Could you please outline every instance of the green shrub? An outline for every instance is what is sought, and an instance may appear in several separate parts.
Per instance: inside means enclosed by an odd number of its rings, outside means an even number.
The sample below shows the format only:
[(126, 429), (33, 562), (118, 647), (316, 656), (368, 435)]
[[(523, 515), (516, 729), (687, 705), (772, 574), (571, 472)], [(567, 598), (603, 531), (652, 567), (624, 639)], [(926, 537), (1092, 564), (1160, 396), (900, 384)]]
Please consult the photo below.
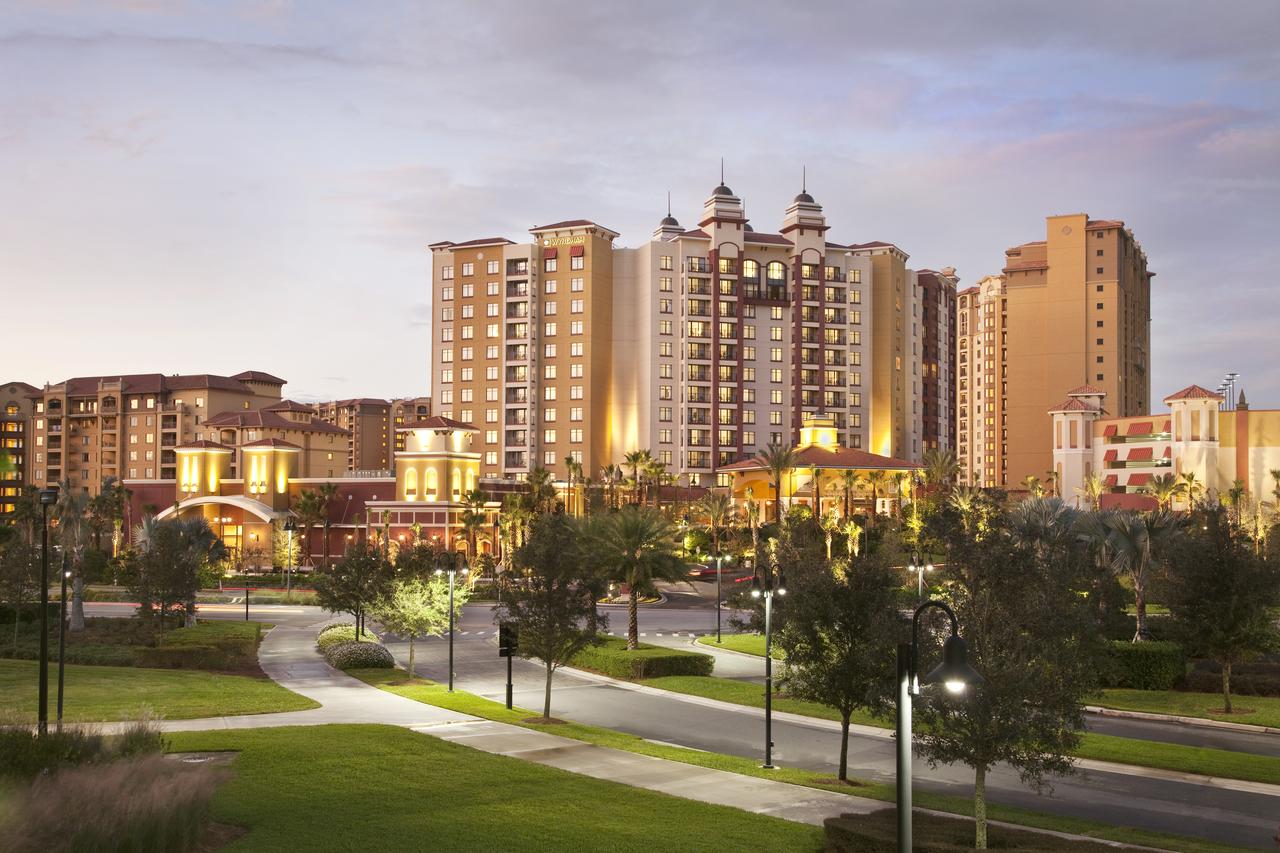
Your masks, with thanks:
[(594, 671), (616, 678), (627, 680), (636, 680), (677, 675), (710, 676), (715, 662), (711, 656), (695, 652), (659, 647), (641, 643), (635, 651), (627, 651), (625, 639), (608, 637), (601, 644), (587, 648), (577, 654), (570, 662), (571, 666)]
[(217, 786), (229, 775), (224, 768), (185, 764), (154, 755), (93, 766), (71, 768), (37, 778), (28, 790), (15, 798), (14, 818), (0, 832), (0, 849), (17, 853), (40, 851), (130, 851), (134, 853), (178, 853), (196, 848), (207, 824), (210, 802)]
[(343, 670), (357, 668), (394, 668), (394, 660), (390, 652), (380, 644), (369, 642), (358, 642), (348, 641), (329, 646), (323, 650), (324, 657), (329, 664), (337, 669)]
[[(14, 625), (15, 612), (20, 623), (38, 623), (40, 618), (40, 606), (38, 602), (23, 603), (16, 611), (12, 605), (8, 603), (0, 604), (0, 625)], [(49, 622), (56, 627), (59, 616), (59, 604), (52, 601), (49, 605)]]
[(234, 668), (240, 658), (216, 646), (208, 645), (185, 644), (177, 646), (140, 647), (134, 651), (134, 665), (139, 667), (158, 668), (221, 670)]
[(1186, 671), (1185, 657), (1181, 646), (1170, 642), (1152, 641), (1136, 643), (1116, 640), (1112, 642), (1108, 665), (1102, 671), (1103, 686), (1110, 687), (1149, 690), (1170, 690), (1183, 681)]
[[(317, 647), (323, 652), (328, 648), (341, 643), (352, 643), (356, 642), (355, 626), (350, 624), (338, 624), (329, 626), (321, 631), (317, 639)], [(376, 634), (366, 628), (361, 634), (359, 642), (379, 644), (381, 640)]]
[(104, 753), (106, 742), (93, 728), (67, 727), (60, 731), (50, 730), (45, 737), (37, 737), (35, 728), (28, 726), (7, 726), (0, 729), (0, 778), (27, 779), (65, 767), (89, 763), (98, 760)]

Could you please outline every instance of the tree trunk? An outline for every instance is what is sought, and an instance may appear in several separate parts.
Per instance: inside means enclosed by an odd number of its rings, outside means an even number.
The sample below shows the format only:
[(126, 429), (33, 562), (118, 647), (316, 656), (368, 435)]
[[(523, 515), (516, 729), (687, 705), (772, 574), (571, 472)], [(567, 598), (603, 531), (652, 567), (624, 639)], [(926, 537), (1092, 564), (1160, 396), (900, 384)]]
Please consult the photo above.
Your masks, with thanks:
[(1230, 679), (1232, 666), (1229, 662), (1223, 664), (1222, 675), (1222, 688), (1224, 699), (1224, 713), (1229, 715), (1233, 712), (1230, 691)]
[(985, 787), (985, 778), (986, 768), (980, 765), (975, 770), (974, 807), (975, 831), (975, 849), (987, 849), (987, 825)]
[(322, 560), (325, 568), (329, 568), (330, 550), (330, 529), (329, 522), (326, 520), (323, 526)]
[(84, 579), (78, 572), (72, 579), (72, 604), (69, 628), (73, 633), (83, 631), (85, 627), (84, 604)]
[(848, 737), (850, 722), (851, 711), (845, 710), (841, 710), (841, 741), (838, 774), (838, 779), (842, 782), (847, 782)]
[(1133, 642), (1145, 641), (1148, 637), (1146, 622), (1146, 607), (1145, 584), (1141, 575), (1135, 574), (1134, 579), (1135, 594), (1136, 628)]
[(411, 682), (414, 677), (414, 654), (415, 648), (414, 639), (414, 635), (410, 633), (409, 638), (408, 677)]
[(638, 591), (634, 584), (630, 586), (628, 600), (628, 627), (627, 650), (636, 650), (638, 642)]
[(551, 696), (553, 667), (549, 662), (546, 666), (546, 672), (544, 696), (544, 708), (543, 717), (547, 719), (551, 718)]

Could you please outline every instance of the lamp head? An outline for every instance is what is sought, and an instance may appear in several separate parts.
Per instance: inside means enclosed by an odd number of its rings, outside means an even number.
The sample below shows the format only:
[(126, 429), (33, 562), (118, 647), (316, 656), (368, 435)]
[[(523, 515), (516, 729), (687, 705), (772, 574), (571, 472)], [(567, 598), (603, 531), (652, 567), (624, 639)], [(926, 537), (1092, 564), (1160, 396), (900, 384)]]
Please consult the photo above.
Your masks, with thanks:
[(58, 489), (56, 486), (39, 490), (39, 501), (41, 505), (48, 506), (56, 504), (58, 497)]
[(775, 590), (776, 594), (782, 596), (786, 596), (786, 585), (785, 576), (779, 573), (778, 580)]
[(283, 528), (286, 532), (292, 533), (297, 531), (298, 527), (292, 516), (285, 521)]
[(962, 694), (967, 687), (980, 685), (985, 682), (985, 678), (967, 663), (967, 644), (958, 634), (953, 633), (944, 644), (943, 653), (943, 661), (923, 678), (922, 684), (942, 683), (951, 694)]

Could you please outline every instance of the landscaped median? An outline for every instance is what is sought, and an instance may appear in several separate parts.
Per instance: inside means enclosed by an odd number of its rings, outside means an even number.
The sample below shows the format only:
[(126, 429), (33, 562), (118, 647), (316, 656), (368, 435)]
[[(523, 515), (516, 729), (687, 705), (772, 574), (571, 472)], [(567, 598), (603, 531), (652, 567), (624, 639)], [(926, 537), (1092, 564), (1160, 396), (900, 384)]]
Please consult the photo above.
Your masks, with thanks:
[[(717, 643), (714, 635), (703, 635), (696, 640), (697, 644), (715, 648), (763, 657), (765, 648), (765, 639), (762, 634), (722, 634), (721, 642)], [(781, 650), (775, 647), (771, 649), (772, 657), (776, 660), (783, 660)]]
[(232, 778), (217, 790), (212, 806), (213, 820), (249, 830), (233, 847), (245, 851), (310, 850), (350, 850), (549, 851), (606, 849), (619, 852), (751, 850), (806, 853), (822, 848), (822, 829), (727, 807), (697, 802), (479, 751), (396, 727), (369, 725), (334, 726), (182, 733), (169, 736), (171, 751), (236, 751)]
[(714, 661), (710, 655), (640, 643), (635, 650), (627, 650), (626, 639), (606, 636), (601, 644), (587, 648), (575, 655), (569, 665), (625, 680), (634, 680), (667, 676), (709, 676), (713, 669)]
[[(892, 785), (853, 779), (849, 785), (838, 784), (829, 774), (784, 767), (764, 771), (757, 760), (656, 743), (623, 732), (574, 722), (538, 723), (536, 712), (518, 708), (507, 710), (504, 705), (457, 689), (450, 694), (444, 686), (422, 679), (406, 682), (403, 670), (353, 670), (348, 673), (382, 689), (423, 703), (597, 745), (709, 768), (889, 802), (895, 801), (896, 791)], [(1225, 853), (1242, 849), (1234, 846), (1053, 815), (989, 803), (988, 815), (991, 819), (1055, 831), (1191, 853)], [(965, 816), (972, 815), (971, 799), (915, 791), (915, 806)], [(925, 819), (917, 822), (917, 843), (954, 841), (958, 836), (972, 840), (972, 825), (967, 823), (957, 829)], [(1048, 846), (1032, 849), (1097, 853), (1115, 848), (1066, 841), (1058, 847)], [(868, 817), (868, 832), (879, 833), (883, 812)], [(743, 849), (784, 849), (753, 841)], [(1005, 848), (1028, 849), (1010, 838)], [(1003, 831), (993, 826), (990, 838), (1001, 839)], [(695, 849), (682, 842), (675, 846), (679, 849)], [(720, 849), (736, 849), (730, 843)], [(648, 849), (663, 849), (658, 843)]]

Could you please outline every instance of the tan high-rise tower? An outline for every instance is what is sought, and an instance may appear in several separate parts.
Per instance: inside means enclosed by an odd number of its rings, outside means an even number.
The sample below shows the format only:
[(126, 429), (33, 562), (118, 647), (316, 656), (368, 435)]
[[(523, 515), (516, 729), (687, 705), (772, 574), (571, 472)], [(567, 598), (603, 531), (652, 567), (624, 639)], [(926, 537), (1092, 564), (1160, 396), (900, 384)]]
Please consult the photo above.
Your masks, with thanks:
[(1145, 253), (1121, 220), (1091, 220), (1084, 213), (1046, 217), (1046, 239), (1009, 248), (1006, 252), (1004, 337), (995, 356), (1005, 364), (1003, 395), (1007, 401), (998, 445), (1005, 475), (995, 484), (1015, 488), (1030, 475), (1044, 480), (1052, 465), (1051, 423), (1044, 415), (1067, 393), (1085, 384), (1104, 391), (1108, 414), (1121, 418), (1149, 412), (1150, 278)]

